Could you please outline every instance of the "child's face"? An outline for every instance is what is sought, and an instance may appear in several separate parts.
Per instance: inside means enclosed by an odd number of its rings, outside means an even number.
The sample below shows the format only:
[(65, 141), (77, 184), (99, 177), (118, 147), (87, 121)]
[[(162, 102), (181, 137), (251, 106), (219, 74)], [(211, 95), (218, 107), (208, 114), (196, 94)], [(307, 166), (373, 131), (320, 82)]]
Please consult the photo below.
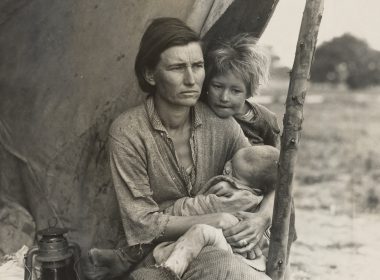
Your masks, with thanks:
[(247, 97), (247, 92), (245, 84), (241, 77), (237, 75), (230, 71), (230, 72), (223, 74), (218, 75), (212, 78), (208, 87), (208, 103), (211, 108), (218, 116), (222, 118), (226, 118), (238, 114), (242, 114), (244, 111), (244, 104)]

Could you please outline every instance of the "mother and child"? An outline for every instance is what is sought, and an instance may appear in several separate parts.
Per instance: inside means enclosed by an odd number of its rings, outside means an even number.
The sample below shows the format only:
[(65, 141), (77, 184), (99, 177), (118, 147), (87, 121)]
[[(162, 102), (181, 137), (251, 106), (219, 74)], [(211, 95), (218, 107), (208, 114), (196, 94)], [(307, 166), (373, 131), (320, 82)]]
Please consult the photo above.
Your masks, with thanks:
[[(218, 42), (207, 52), (205, 61), (199, 35), (177, 18), (159, 18), (152, 21), (143, 35), (135, 63), (135, 71), (140, 87), (148, 96), (143, 104), (125, 112), (113, 122), (109, 134), (111, 172), (119, 206), (125, 237), (124, 244), (117, 249), (93, 249), (89, 251), (90, 263), (86, 272), (88, 279), (108, 279), (119, 276), (125, 279), (269, 279), (265, 272), (265, 253), (268, 247), (268, 237), (272, 214), (278, 155), (277, 145), (279, 132), (276, 116), (266, 108), (247, 99), (255, 94), (259, 86), (267, 80), (270, 60), (257, 44), (255, 39), (246, 34), (241, 34), (229, 40)], [(293, 242), (295, 235), (291, 228), (289, 237)]]

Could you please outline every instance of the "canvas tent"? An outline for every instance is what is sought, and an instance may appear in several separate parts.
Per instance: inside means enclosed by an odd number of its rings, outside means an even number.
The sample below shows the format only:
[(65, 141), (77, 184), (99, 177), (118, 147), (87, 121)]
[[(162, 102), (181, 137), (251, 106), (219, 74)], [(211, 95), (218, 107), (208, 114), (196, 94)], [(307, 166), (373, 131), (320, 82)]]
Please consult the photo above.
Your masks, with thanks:
[(120, 231), (120, 224), (117, 204), (113, 190), (108, 164), (107, 145), (107, 131), (112, 120), (123, 111), (142, 102), (145, 96), (138, 87), (133, 70), (134, 60), (143, 31), (152, 18), (163, 16), (174, 16), (182, 19), (203, 35), (206, 43), (216, 38), (230, 36), (239, 32), (250, 32), (259, 37), (263, 31), (276, 5), (279, 0), (188, 0), (184, 1), (172, 0), (110, 0), (106, 1), (96, 0), (4, 0), (0, 5), (0, 195), (20, 204), (32, 214), (38, 230), (47, 227), (49, 218), (56, 217), (60, 226), (72, 229), (68, 238), (79, 243), (84, 250), (91, 246), (113, 247)]

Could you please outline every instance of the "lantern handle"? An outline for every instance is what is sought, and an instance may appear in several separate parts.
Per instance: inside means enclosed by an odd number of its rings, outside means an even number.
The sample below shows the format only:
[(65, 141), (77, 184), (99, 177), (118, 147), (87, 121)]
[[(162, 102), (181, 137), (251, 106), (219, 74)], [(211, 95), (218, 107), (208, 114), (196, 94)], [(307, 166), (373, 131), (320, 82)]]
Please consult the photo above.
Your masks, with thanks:
[(74, 270), (76, 274), (77, 280), (81, 279), (79, 275), (81, 270), (80, 265), (80, 261), (81, 251), (80, 247), (77, 243), (73, 242), (69, 242), (68, 246), (69, 250), (72, 250), (74, 261), (74, 265), (73, 263)]
[(38, 246), (32, 246), (24, 256), (24, 263), (25, 269), (24, 276), (24, 280), (30, 280), (32, 279), (33, 261), (33, 257), (38, 251), (39, 250)]

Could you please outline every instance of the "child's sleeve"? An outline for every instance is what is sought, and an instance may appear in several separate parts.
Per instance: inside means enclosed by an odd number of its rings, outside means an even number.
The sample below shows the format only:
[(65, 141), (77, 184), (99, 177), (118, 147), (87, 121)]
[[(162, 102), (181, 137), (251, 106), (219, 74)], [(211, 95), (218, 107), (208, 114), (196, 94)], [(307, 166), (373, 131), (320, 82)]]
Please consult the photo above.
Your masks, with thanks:
[(269, 129), (267, 130), (267, 134), (265, 138), (266, 138), (264, 144), (273, 146), (274, 147), (278, 147), (279, 145), (280, 135), (280, 131), (279, 126), (277, 120), (277, 118), (275, 114), (272, 114), (269, 119)]
[(176, 216), (191, 216), (209, 214), (214, 213), (221, 212), (220, 209), (217, 196), (213, 194), (205, 195), (200, 195), (193, 197), (184, 197), (175, 201), (173, 205), (167, 208), (163, 211), (165, 215), (166, 214)]
[(265, 120), (268, 125), (266, 130), (266, 134), (264, 138), (264, 144), (266, 145), (270, 145), (274, 147), (278, 147), (279, 146), (280, 134), (280, 129), (278, 123), (276, 114), (265, 108), (262, 109), (262, 113), (264, 116)]
[(231, 184), (236, 190), (236, 192), (245, 191), (244, 196), (244, 201), (242, 201), (241, 197), (232, 195), (230, 197), (220, 196), (211, 193), (206, 195), (200, 194), (194, 197), (184, 197), (175, 201), (173, 205), (167, 208), (163, 212), (165, 214), (177, 216), (190, 216), (224, 212), (229, 213), (240, 211), (245, 211), (256, 208), (262, 200), (262, 195), (255, 195), (252, 191), (244, 189), (244, 190), (239, 189), (234, 183), (232, 179), (229, 179), (222, 175), (211, 178), (202, 189), (201, 193), (206, 193), (211, 187), (220, 182), (225, 180)]

